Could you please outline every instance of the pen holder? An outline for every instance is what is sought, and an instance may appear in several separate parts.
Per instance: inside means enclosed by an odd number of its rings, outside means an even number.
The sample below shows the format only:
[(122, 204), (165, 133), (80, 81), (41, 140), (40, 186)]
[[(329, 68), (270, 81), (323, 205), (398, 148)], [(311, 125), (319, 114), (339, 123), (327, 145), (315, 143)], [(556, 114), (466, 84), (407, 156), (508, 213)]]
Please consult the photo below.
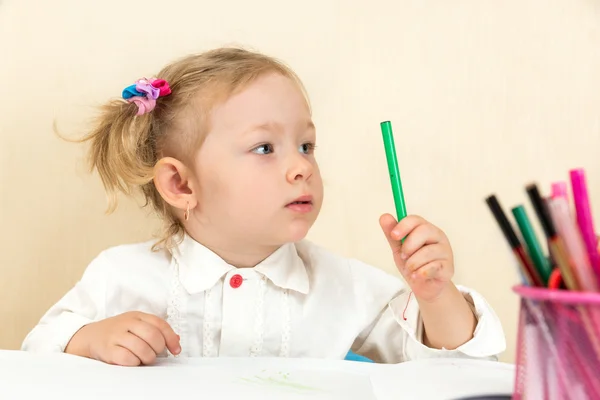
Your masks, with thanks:
[(514, 399), (600, 399), (600, 294), (538, 288), (517, 285), (513, 290), (520, 296), (520, 308), (517, 345), (517, 354)]

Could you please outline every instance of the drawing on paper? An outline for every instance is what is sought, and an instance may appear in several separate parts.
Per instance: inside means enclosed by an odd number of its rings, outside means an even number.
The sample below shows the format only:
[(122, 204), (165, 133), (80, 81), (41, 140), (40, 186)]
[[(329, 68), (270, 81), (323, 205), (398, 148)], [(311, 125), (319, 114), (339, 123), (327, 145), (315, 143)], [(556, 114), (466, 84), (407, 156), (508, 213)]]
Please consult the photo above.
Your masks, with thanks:
[(315, 392), (322, 392), (321, 389), (298, 382), (291, 377), (289, 372), (284, 372), (280, 371), (276, 372), (263, 370), (260, 373), (239, 378), (238, 381), (242, 383), (257, 386), (263, 388), (267, 387), (271, 388), (304, 393)]

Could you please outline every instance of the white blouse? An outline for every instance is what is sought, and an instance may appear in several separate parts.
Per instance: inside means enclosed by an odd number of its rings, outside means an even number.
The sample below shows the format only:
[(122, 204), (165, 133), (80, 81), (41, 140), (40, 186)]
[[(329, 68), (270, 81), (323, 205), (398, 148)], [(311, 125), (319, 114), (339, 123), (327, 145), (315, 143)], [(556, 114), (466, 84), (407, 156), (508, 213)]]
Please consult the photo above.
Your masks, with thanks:
[(455, 350), (427, 348), (422, 342), (422, 326), (417, 303), (410, 293), (410, 288), (400, 279), (381, 270), (358, 261), (337, 256), (307, 241), (284, 245), (254, 268), (238, 269), (228, 264), (214, 253), (186, 235), (182, 243), (171, 251), (151, 252), (152, 242), (114, 247), (103, 252), (89, 265), (80, 281), (42, 317), (39, 323), (25, 339), (21, 349), (42, 352), (63, 352), (71, 337), (86, 324), (130, 311), (140, 311), (164, 318), (181, 338), (182, 356), (196, 357), (239, 356), (269, 356), (343, 359), (349, 350), (378, 362), (393, 363), (428, 357), (463, 357), (497, 359), (497, 355), (505, 350), (505, 339), (499, 319), (483, 298), (472, 290), (459, 287), (475, 313), (477, 325), (472, 339)]

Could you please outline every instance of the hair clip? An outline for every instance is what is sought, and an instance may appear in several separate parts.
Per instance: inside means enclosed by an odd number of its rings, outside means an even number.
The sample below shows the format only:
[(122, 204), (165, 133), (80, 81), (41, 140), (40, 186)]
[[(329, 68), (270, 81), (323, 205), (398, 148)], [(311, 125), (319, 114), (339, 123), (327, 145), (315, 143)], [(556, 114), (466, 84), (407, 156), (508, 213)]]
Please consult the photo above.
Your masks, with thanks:
[(123, 99), (136, 104), (138, 108), (137, 115), (142, 115), (152, 111), (155, 107), (157, 98), (171, 94), (171, 90), (167, 81), (160, 79), (149, 79), (143, 78), (136, 81), (136, 83), (125, 88), (122, 93)]

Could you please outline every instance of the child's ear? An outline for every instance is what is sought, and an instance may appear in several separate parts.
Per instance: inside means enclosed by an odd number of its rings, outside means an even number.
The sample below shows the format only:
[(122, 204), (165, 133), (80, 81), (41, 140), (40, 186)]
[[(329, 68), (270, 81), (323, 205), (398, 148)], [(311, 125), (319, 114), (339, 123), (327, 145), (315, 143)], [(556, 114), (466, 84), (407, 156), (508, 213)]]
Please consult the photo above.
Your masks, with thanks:
[(177, 159), (170, 157), (166, 157), (159, 160), (154, 169), (154, 184), (163, 199), (172, 206), (183, 211), (195, 208), (197, 204), (197, 189), (193, 177), (192, 171)]

